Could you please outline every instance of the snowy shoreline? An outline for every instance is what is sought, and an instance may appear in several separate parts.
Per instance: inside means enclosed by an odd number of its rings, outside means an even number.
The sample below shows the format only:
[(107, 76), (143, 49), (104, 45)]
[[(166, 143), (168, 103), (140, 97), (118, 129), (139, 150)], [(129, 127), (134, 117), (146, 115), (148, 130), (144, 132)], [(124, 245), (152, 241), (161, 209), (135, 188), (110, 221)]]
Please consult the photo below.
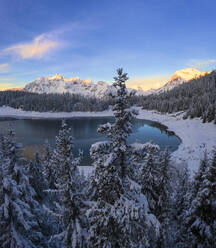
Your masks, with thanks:
[(200, 118), (188, 119), (183, 120), (184, 113), (161, 114), (156, 111), (140, 110), (137, 118), (142, 119), (146, 119), (158, 122), (168, 127), (168, 131), (173, 131), (182, 141), (177, 150), (172, 153), (171, 156), (172, 161), (178, 166), (179, 165), (187, 164), (191, 175), (198, 170), (200, 163), (200, 159), (202, 159), (204, 154), (205, 150), (210, 154), (214, 146), (216, 146), (216, 126), (213, 122), (209, 123), (202, 123), (202, 120)]
[(24, 111), (19, 109), (15, 109), (7, 106), (4, 106), (0, 107), (0, 118), (6, 118), (25, 119), (55, 119), (64, 118), (83, 117), (106, 117), (113, 116), (112, 111), (113, 110), (107, 110), (100, 112), (42, 112), (28, 111)]
[[(158, 122), (168, 127), (168, 131), (173, 131), (181, 140), (182, 142), (177, 150), (171, 154), (172, 161), (176, 164), (181, 165), (187, 162), (190, 173), (192, 174), (198, 169), (200, 160), (203, 156), (205, 149), (209, 154), (214, 146), (216, 146), (216, 125), (212, 123), (202, 123), (202, 120), (198, 118), (183, 120), (183, 113), (166, 114), (162, 114), (155, 111), (143, 110), (139, 109), (139, 115), (136, 117), (139, 119), (144, 119)], [(57, 113), (45, 112), (45, 113), (25, 111), (5, 106), (0, 108), (0, 118), (32, 119), (43, 119), (62, 118), (85, 117), (104, 117), (113, 116), (112, 110), (108, 110), (101, 112), (69, 112), (71, 113), (63, 112)]]

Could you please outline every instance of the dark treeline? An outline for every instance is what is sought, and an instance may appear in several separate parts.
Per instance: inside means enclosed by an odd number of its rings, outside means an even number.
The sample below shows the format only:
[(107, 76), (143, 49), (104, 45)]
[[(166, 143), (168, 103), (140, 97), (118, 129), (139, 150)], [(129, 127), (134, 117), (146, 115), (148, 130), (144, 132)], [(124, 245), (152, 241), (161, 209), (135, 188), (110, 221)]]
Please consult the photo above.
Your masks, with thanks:
[(168, 150), (158, 153), (158, 146), (151, 143), (129, 145), (126, 140), (131, 132), (131, 120), (138, 113), (128, 109), (128, 96), (124, 86), (128, 76), (119, 69), (114, 85), (118, 91), (113, 108), (115, 119), (113, 124), (108, 123), (99, 127), (98, 132), (105, 134), (109, 139), (103, 142), (98, 142), (92, 145), (90, 152), (94, 168), (90, 176), (86, 177), (79, 171), (79, 165), (82, 158), (82, 152), (77, 158), (73, 154), (73, 140), (70, 134), (70, 130), (64, 121), (58, 135), (53, 149), (46, 143), (46, 153), (41, 157), (37, 152), (33, 162), (26, 163), (21, 153), (21, 148), (14, 140), (14, 133), (10, 131), (0, 138), (0, 247), (5, 248), (12, 247), (27, 248), (63, 248), (136, 248), (140, 247), (163, 248), (214, 248), (216, 241), (216, 231), (215, 227), (216, 219), (216, 148), (210, 157), (206, 153), (202, 160), (198, 171), (191, 181), (187, 168), (183, 165), (176, 167), (172, 164)]
[(49, 111), (54, 112), (58, 112), (65, 111), (63, 112), (82, 111), (84, 112), (89, 111), (102, 111), (108, 109), (108, 108), (112, 101), (108, 99), (102, 99), (86, 97), (81, 95), (71, 94), (67, 93), (63, 94), (39, 94), (21, 91), (2, 91), (0, 94), (0, 106), (6, 105), (17, 109), (21, 109), (27, 111), (32, 111), (45, 112)]
[(216, 124), (216, 70), (207, 75), (193, 80), (189, 82), (184, 83), (176, 87), (169, 91), (159, 94), (154, 94), (147, 96), (134, 97), (134, 101), (137, 105), (141, 106), (145, 109), (153, 110), (157, 110), (164, 113), (171, 113), (181, 111), (185, 111), (186, 113), (185, 118), (190, 117), (192, 118), (197, 117), (201, 117), (203, 120), (203, 122), (207, 122), (214, 121)]

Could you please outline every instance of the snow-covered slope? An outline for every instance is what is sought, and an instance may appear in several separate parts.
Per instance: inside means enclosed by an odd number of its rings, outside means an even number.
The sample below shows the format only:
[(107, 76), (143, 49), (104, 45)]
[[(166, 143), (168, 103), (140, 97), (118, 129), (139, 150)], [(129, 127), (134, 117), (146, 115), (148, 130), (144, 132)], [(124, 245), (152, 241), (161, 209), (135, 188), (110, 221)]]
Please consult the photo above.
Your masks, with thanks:
[[(48, 77), (41, 77), (37, 79), (33, 82), (26, 85), (24, 89), (24, 91), (25, 91), (42, 94), (40, 93), (57, 93), (61, 94), (67, 92), (73, 94), (80, 94), (84, 96), (101, 98), (115, 92), (115, 88), (107, 83), (102, 81), (96, 82), (98, 83), (93, 83), (91, 79), (81, 80), (77, 77), (71, 78), (65, 78), (62, 76), (58, 74), (54, 75), (56, 76)], [(130, 88), (129, 91), (131, 90)]]
[(187, 68), (185, 69), (176, 71), (169, 81), (162, 87), (154, 91), (153, 93), (160, 93), (168, 91), (181, 84), (189, 81), (193, 79), (195, 79), (204, 76), (208, 74), (208, 72), (201, 72), (193, 68)]

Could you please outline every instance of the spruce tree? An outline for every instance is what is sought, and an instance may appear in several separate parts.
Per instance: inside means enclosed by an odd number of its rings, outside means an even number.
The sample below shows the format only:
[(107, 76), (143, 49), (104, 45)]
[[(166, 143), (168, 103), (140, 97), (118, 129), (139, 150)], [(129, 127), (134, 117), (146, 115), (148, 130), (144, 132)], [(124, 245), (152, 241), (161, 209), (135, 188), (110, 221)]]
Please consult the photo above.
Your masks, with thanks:
[(36, 193), (37, 200), (41, 202), (41, 203), (45, 200), (46, 196), (46, 195), (45, 191), (47, 186), (46, 183), (45, 178), (43, 174), (43, 163), (38, 152), (36, 152), (35, 155), (35, 159), (29, 163), (29, 174), (31, 175), (30, 179), (30, 183), (34, 189)]
[(193, 182), (192, 191), (191, 196), (192, 200), (196, 197), (198, 192), (199, 192), (200, 186), (202, 185), (204, 178), (205, 173), (208, 167), (208, 161), (207, 152), (205, 151), (203, 159), (201, 160), (199, 168), (194, 177)]
[[(141, 186), (134, 180), (135, 176), (135, 164), (139, 159), (134, 150), (139, 150), (137, 145), (134, 147), (127, 144), (127, 139), (132, 130), (132, 126), (131, 121), (135, 113), (128, 109), (128, 102), (129, 96), (127, 92), (125, 82), (128, 78), (126, 73), (123, 73), (122, 69), (117, 69), (118, 74), (113, 85), (116, 89), (116, 94), (114, 97), (114, 103), (113, 110), (115, 118), (114, 124), (107, 123), (99, 128), (98, 132), (106, 135), (110, 141), (99, 142), (91, 146), (91, 155), (94, 167), (94, 179), (91, 185), (95, 194), (96, 201), (88, 211), (87, 215), (89, 219), (89, 230), (88, 247), (148, 247), (149, 243), (149, 233), (151, 227), (153, 233), (158, 226), (158, 223), (154, 215), (149, 214), (148, 204), (145, 196), (141, 192)], [(138, 146), (142, 149), (145, 149), (145, 146)]]
[(171, 183), (172, 177), (170, 161), (170, 155), (168, 149), (164, 149), (166, 150), (160, 154), (159, 161), (159, 167), (160, 171), (158, 179), (158, 193), (159, 197), (156, 206), (155, 214), (158, 219), (159, 220), (161, 225), (160, 228), (160, 237), (158, 241), (158, 246), (161, 247), (169, 247), (170, 243), (171, 235), (171, 231), (172, 232), (170, 227), (171, 223), (171, 198), (172, 188)]
[(46, 139), (44, 150), (44, 155), (42, 160), (43, 162), (43, 174), (48, 187), (50, 188), (54, 188), (54, 183), (55, 181), (53, 173), (51, 160), (52, 156), (52, 149), (48, 141)]
[(189, 238), (186, 242), (188, 241), (192, 247), (198, 247), (202, 248), (207, 247), (215, 247), (216, 241), (216, 181), (216, 148), (213, 151), (213, 156), (211, 161), (207, 169), (204, 174), (203, 178), (200, 178), (200, 184), (198, 192), (195, 198), (192, 202), (191, 206), (186, 217), (185, 224), (187, 232), (190, 234)]
[(55, 208), (48, 210), (56, 217), (57, 217), (61, 225), (60, 232), (55, 235), (54, 238), (57, 238), (62, 241), (64, 246), (68, 248), (80, 248), (85, 247), (86, 235), (87, 222), (85, 216), (85, 198), (82, 191), (81, 177), (79, 173), (78, 166), (80, 164), (81, 156), (75, 158), (73, 154), (73, 143), (71, 135), (71, 130), (66, 125), (65, 121), (62, 121), (62, 125), (58, 135), (56, 138), (56, 141), (51, 162), (53, 170), (53, 174), (55, 175), (55, 189), (48, 189), (48, 192), (52, 193), (56, 193), (56, 197)]
[(148, 153), (143, 164), (141, 168), (141, 180), (142, 192), (147, 198), (149, 205), (149, 207), (152, 213), (156, 214), (157, 210), (156, 210), (159, 199), (159, 174), (160, 172), (153, 155), (151, 151), (150, 153)]
[(184, 241), (188, 235), (189, 234), (184, 231), (184, 228), (183, 223), (186, 217), (187, 212), (190, 206), (190, 198), (191, 200), (190, 188), (191, 186), (189, 176), (188, 169), (185, 165), (185, 167), (181, 168), (179, 172), (178, 184), (177, 187), (175, 195), (174, 203), (172, 207), (172, 210), (173, 220), (175, 224), (173, 227), (173, 231), (175, 239), (174, 241), (177, 245), (177, 247), (181, 248), (185, 247), (184, 245)]
[(15, 247), (25, 248), (26, 247), (46, 247), (45, 245), (44, 238), (41, 231), (35, 211), (37, 211), (38, 203), (34, 200), (35, 192), (29, 182), (29, 176), (25, 167), (21, 152), (22, 151), (20, 145), (16, 144), (14, 140), (14, 135), (13, 131), (9, 131), (8, 135), (4, 137), (2, 142), (3, 146), (1, 168), (3, 181), (1, 184), (2, 190), (1, 190), (3, 198), (0, 207), (0, 245), (2, 248)]
[(164, 149), (166, 150), (160, 154), (158, 168), (159, 166), (159, 171), (160, 171), (158, 179), (159, 199), (157, 205), (157, 209), (155, 214), (161, 223), (168, 219), (169, 217), (171, 194), (172, 189), (171, 182), (172, 177), (171, 173), (170, 156), (168, 149)]

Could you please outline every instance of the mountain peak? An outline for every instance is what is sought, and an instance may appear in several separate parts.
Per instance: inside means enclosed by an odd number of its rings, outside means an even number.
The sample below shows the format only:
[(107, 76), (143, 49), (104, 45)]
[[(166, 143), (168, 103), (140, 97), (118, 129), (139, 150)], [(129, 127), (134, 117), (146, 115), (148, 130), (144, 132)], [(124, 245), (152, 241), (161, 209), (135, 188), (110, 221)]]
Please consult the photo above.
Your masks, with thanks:
[(49, 77), (49, 80), (62, 80), (65, 78), (63, 76), (57, 73), (53, 76)]
[(88, 97), (94, 97), (103, 98), (104, 96), (108, 96), (110, 92), (116, 90), (113, 87), (106, 83), (105, 82), (101, 83), (95, 83), (89, 78), (82, 80), (78, 77), (69, 78), (65, 78), (61, 75), (57, 73), (53, 76), (49, 77), (41, 77), (30, 83), (25, 86), (24, 91), (32, 92), (37, 93), (46, 93), (44, 94), (55, 93), (59, 94), (66, 93), (77, 94), (82, 95)]
[(176, 71), (168, 82), (162, 87), (154, 91), (157, 93), (160, 93), (168, 91), (181, 84), (189, 81), (206, 75), (210, 73), (206, 72), (200, 72), (199, 70), (192, 68), (184, 68), (186, 69), (178, 70)]
[(194, 68), (187, 68), (180, 70), (176, 71), (170, 80), (170, 81), (175, 80), (175, 79), (180, 78), (186, 81), (189, 81), (193, 79), (198, 78), (200, 77), (208, 74), (208, 72), (201, 72), (198, 70)]

